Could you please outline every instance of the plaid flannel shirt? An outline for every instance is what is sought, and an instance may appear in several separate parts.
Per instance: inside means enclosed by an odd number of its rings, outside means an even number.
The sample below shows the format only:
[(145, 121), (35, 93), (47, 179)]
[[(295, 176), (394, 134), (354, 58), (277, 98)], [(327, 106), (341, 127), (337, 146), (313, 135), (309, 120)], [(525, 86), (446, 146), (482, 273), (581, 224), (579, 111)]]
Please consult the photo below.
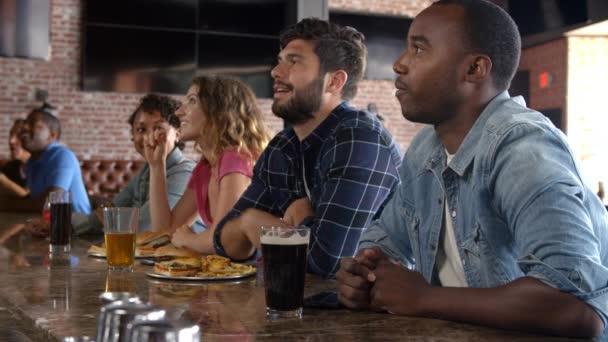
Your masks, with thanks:
[(354, 255), (361, 233), (380, 212), (398, 186), (401, 155), (398, 147), (390, 134), (376, 117), (365, 111), (359, 111), (343, 102), (307, 137), (301, 143), (292, 128), (287, 128), (274, 137), (254, 167), (253, 181), (230, 212), (218, 223), (214, 236), (214, 245), (218, 254), (226, 255), (221, 243), (221, 232), (224, 224), (249, 208), (255, 208), (282, 217), (291, 203), (299, 198), (308, 197), (316, 215), (307, 218), (301, 223), (311, 229), (311, 236), (308, 259), (308, 271), (327, 277), (333, 277), (338, 270), (340, 258)]

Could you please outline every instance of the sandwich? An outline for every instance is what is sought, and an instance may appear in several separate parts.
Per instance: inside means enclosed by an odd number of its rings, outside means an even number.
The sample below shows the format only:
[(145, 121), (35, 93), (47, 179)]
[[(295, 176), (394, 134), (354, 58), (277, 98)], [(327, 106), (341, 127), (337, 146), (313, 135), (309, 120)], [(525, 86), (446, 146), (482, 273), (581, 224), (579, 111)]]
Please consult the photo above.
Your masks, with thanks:
[(158, 274), (174, 277), (184, 277), (195, 276), (199, 272), (201, 267), (200, 258), (196, 257), (177, 257), (167, 261), (156, 262), (154, 268), (154, 272)]
[(200, 253), (184, 248), (178, 248), (171, 244), (167, 244), (158, 248), (154, 251), (154, 257), (158, 260), (162, 260), (155, 262), (154, 271), (159, 274), (175, 277), (182, 277), (195, 276), (201, 269)]
[(158, 231), (149, 231), (136, 234), (136, 246), (141, 256), (153, 255), (156, 249), (162, 246), (169, 244), (171, 239), (170, 235), (166, 232)]

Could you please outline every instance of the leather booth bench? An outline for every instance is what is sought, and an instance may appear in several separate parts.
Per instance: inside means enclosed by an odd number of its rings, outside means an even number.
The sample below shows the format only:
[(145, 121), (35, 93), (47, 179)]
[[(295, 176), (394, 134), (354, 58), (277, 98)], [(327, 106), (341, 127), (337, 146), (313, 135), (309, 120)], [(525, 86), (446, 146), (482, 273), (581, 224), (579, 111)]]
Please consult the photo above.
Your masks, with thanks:
[(81, 160), (80, 163), (84, 183), (90, 197), (101, 197), (110, 199), (123, 188), (125, 187), (130, 180), (144, 163), (144, 161), (135, 161), (99, 160)]
[[(144, 163), (144, 161), (114, 160), (80, 160), (81, 171), (85, 186), (90, 197), (94, 199), (110, 199), (124, 187)], [(1, 167), (7, 160), (0, 160)]]

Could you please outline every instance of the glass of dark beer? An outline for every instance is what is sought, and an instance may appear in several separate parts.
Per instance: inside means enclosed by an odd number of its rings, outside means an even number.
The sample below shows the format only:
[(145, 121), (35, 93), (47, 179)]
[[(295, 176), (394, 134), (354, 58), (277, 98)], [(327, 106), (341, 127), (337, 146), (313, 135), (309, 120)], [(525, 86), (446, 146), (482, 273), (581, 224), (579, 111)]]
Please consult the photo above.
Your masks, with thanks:
[(264, 265), (264, 276), (267, 316), (272, 319), (277, 318), (302, 318), (302, 311), (308, 247), (310, 236), (310, 229), (306, 227), (261, 227), (260, 235)]
[(58, 190), (49, 193), (50, 211), (50, 252), (51, 256), (58, 256), (70, 252), (70, 248), (72, 227), (71, 221), (72, 207), (72, 200), (70, 191)]

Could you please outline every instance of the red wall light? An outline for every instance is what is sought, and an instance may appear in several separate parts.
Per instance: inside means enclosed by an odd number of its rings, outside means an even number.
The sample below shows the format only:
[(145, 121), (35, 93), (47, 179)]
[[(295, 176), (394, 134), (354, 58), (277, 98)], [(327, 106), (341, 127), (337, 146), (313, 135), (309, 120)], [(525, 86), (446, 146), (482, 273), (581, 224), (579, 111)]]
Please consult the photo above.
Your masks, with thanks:
[(539, 86), (541, 89), (545, 89), (550, 87), (552, 83), (552, 75), (548, 72), (545, 71), (545, 72), (540, 73), (538, 77), (539, 85)]

